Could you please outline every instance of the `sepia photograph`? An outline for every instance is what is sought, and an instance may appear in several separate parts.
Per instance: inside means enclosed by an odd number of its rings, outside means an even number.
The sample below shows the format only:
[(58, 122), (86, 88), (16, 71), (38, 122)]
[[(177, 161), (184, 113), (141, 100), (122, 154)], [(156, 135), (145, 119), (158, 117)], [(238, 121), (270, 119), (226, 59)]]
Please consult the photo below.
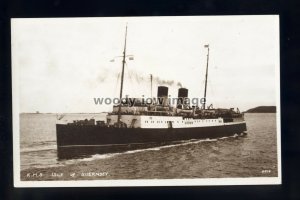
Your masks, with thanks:
[(230, 16), (115, 17), (59, 18), (11, 18), (12, 91), (13, 105), (13, 143), (14, 183), (15, 187), (77, 187), (151, 186), (246, 185), (281, 184), (280, 79), (279, 28), (279, 15), (238, 15)]

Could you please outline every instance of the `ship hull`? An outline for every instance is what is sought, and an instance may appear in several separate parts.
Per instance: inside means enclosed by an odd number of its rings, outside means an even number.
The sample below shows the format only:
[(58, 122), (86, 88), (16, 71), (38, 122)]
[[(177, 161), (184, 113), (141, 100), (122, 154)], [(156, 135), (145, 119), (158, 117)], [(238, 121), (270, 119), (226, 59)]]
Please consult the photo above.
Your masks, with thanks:
[(76, 158), (97, 153), (98, 154), (111, 153), (142, 148), (152, 147), (177, 143), (186, 140), (199, 139), (224, 137), (242, 133), (246, 131), (246, 122), (240, 122), (238, 123), (229, 123), (225, 125), (213, 126), (206, 127), (186, 128), (153, 129), (133, 128), (122, 128), (104, 127), (92, 125), (83, 125), (85, 126), (57, 124), (56, 126), (58, 157), (60, 159)]

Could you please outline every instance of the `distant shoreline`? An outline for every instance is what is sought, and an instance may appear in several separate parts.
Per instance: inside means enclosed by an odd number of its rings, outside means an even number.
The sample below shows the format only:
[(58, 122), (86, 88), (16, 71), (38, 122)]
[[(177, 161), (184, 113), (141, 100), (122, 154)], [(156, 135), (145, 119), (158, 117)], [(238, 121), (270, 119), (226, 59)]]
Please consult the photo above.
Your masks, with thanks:
[(249, 109), (243, 113), (276, 113), (276, 106), (259, 106), (251, 109)]
[(28, 112), (23, 112), (19, 114), (33, 114), (37, 115), (42, 114), (62, 114), (60, 115), (67, 114), (97, 114), (110, 113), (108, 112), (102, 112), (88, 113), (82, 113), (84, 112), (80, 113), (49, 113), (51, 112), (44, 113), (40, 112), (42, 113), (38, 112), (40, 113)]
[[(276, 106), (260, 106), (253, 108), (247, 110), (242, 113), (276, 113)], [(43, 114), (56, 114), (60, 115), (69, 114), (106, 114), (110, 112), (97, 112), (93, 113), (87, 112), (79, 112), (61, 113), (57, 113), (45, 112), (47, 113), (39, 112), (23, 112), (19, 114), (32, 114), (36, 115)]]

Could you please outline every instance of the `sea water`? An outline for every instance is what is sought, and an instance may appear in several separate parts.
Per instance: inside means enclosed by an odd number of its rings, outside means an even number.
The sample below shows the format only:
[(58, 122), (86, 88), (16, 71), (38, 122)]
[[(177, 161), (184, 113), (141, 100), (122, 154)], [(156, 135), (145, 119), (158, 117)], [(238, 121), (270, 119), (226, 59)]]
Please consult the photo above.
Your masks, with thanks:
[[(108, 169), (112, 179), (164, 178), (203, 178), (226, 177), (244, 177), (277, 176), (277, 146), (276, 123), (276, 114), (272, 113), (246, 113), (245, 118), (247, 125), (247, 133), (240, 136), (234, 136), (215, 139), (209, 139), (182, 141), (182, 143), (152, 148), (147, 148), (117, 153), (105, 154), (101, 155), (97, 154), (78, 159), (62, 160), (57, 159), (56, 133), (55, 126), (58, 116), (57, 114), (20, 114), (20, 169), (28, 171), (42, 168), (45, 172), (50, 171), (54, 167), (64, 167), (64, 171), (68, 171), (68, 167), (74, 164), (83, 164), (92, 170), (99, 169)], [(61, 119), (69, 121), (81, 119), (92, 118), (99, 120), (105, 120), (105, 113), (99, 114), (67, 114)], [(94, 164), (97, 160), (102, 161)]]

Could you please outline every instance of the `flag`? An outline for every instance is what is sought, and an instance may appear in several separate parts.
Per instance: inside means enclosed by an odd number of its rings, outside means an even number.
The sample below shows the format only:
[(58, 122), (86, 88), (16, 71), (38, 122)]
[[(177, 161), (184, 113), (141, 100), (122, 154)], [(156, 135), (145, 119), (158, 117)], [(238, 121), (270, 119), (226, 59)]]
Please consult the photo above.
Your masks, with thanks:
[(134, 60), (134, 57), (129, 57), (129, 60)]
[(209, 48), (209, 45), (208, 44), (203, 46), (206, 48)]

